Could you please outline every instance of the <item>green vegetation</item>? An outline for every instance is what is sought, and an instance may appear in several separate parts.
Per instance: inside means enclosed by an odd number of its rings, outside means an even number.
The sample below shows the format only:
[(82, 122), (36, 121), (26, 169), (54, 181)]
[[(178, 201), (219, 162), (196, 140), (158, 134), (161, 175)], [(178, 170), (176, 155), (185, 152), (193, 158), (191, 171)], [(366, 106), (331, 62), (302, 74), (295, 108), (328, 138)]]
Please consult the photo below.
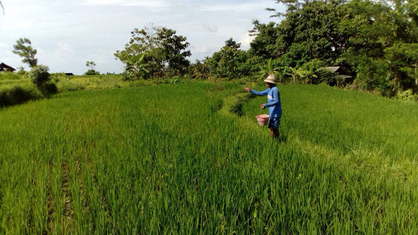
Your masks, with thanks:
[[(123, 50), (118, 50), (113, 55), (126, 65), (122, 74), (124, 82), (134, 81), (155, 80), (159, 83), (166, 82), (178, 83), (181, 79), (228, 80), (240, 80), (244, 82), (256, 82), (264, 79), (267, 74), (275, 73), (281, 83), (306, 84), (323, 84), (356, 90), (361, 90), (387, 97), (408, 100), (418, 101), (418, 27), (417, 4), (411, 1), (386, 0), (382, 1), (359, 0), (341, 1), (293, 1), (274, 0), (287, 6), (286, 12), (278, 12), (274, 9), (266, 9), (273, 12), (273, 16), (282, 18), (279, 23), (272, 22), (264, 24), (255, 19), (249, 34), (255, 37), (248, 51), (241, 50), (241, 45), (232, 38), (225, 41), (225, 46), (204, 59), (191, 64), (187, 58), (191, 56), (187, 37), (178, 34), (175, 30), (164, 27), (157, 27), (152, 24), (141, 29), (135, 28), (131, 33), (131, 37)], [(37, 64), (36, 50), (32, 48), (30, 39), (20, 38), (12, 51), (22, 57), (24, 62), (33, 67)], [(75, 90), (100, 87), (93, 84), (102, 82), (96, 81), (89, 85), (71, 84), (67, 83), (55, 89), (53, 84), (48, 84), (50, 91)], [(88, 60), (85, 65), (89, 68), (85, 75), (101, 75), (95, 69), (96, 63)], [(126, 84), (116, 82), (106, 88), (122, 87)], [(21, 68), (18, 73), (24, 75), (25, 71)], [(338, 70), (327, 68), (332, 66)], [(108, 83), (107, 76), (104, 80)]]
[(56, 87), (55, 83), (51, 82), (51, 75), (50, 75), (48, 66), (42, 65), (35, 65), (28, 74), (29, 79), (37, 86), (38, 90), (42, 92), (44, 96), (48, 96), (52, 94), (56, 94), (58, 91), (57, 87)]
[(316, 234), (320, 233), (345, 234), (417, 234), (418, 201), (416, 159), (418, 155), (417, 104), (382, 98), (354, 91), (334, 89), (327, 86), (297, 85), (280, 86), (284, 114), (281, 125), (281, 143), (269, 138), (267, 128), (258, 126), (254, 116), (265, 111), (258, 108), (265, 98), (243, 94), (241, 85), (233, 83), (188, 83), (184, 84), (121, 89), (60, 93), (55, 99), (43, 100), (16, 107), (0, 110), (0, 150), (0, 233), (13, 234), (71, 233), (86, 234), (150, 234), (165, 233), (186, 234), (277, 233)]
[(31, 68), (35, 67), (37, 65), (38, 61), (35, 57), (38, 51), (31, 46), (31, 42), (29, 39), (25, 38), (21, 38), (15, 42), (17, 43), (12, 47), (14, 48), (13, 52), (23, 58), (22, 61), (23, 63), (27, 63)]
[[(35, 85), (34, 81), (37, 82), (37, 79), (33, 80), (27, 76), (9, 72), (7, 73), (0, 73), (0, 107), (6, 106), (10, 106), (27, 102), (27, 101), (39, 99), (60, 92), (87, 90), (92, 90), (113, 89), (146, 86), (150, 86), (161, 83), (171, 84), (180, 82), (178, 79), (154, 80), (125, 81), (122, 75), (96, 75), (74, 76), (68, 76), (58, 73), (52, 74), (48, 77), (49, 81), (40, 84), (40, 87)], [(40, 69), (36, 66), (32, 72), (35, 77), (47, 68)], [(20, 95), (14, 95), (16, 91)]]
[(95, 69), (96, 63), (93, 61), (88, 61), (87, 60), (86, 65), (89, 69), (88, 70), (84, 75), (100, 75), (100, 72), (96, 71)]
[(157, 27), (150, 25), (140, 30), (136, 28), (131, 33), (131, 40), (125, 45), (125, 49), (121, 51), (116, 51), (115, 57), (125, 64), (125, 68), (124, 75), (126, 80), (133, 80), (153, 78), (158, 78), (166, 76), (170, 77), (175, 76), (183, 76), (187, 71), (190, 63), (186, 58), (190, 56), (191, 52), (186, 48), (190, 45), (187, 41), (187, 38), (183, 36), (177, 35), (175, 30), (169, 29), (165, 27)]
[[(194, 70), (196, 77), (206, 70), (212, 77), (231, 78), (249, 76), (256, 80), (259, 72), (264, 73), (263, 69), (268, 63), (275, 68), (279, 68), (277, 72), (283, 82), (315, 84), (324, 83), (334, 86), (344, 87), (348, 86), (352, 89), (358, 89), (377, 93), (383, 96), (414, 100), (418, 100), (418, 75), (417, 71), (418, 59), (418, 26), (417, 7), (415, 1), (394, 1), (390, 0), (380, 1), (359, 0), (343, 1), (293, 1), (275, 0), (287, 6), (287, 12), (277, 12), (273, 9), (269, 9), (277, 17), (281, 19), (280, 23), (271, 22), (266, 25), (255, 20), (253, 29), (249, 31), (250, 35), (255, 36), (248, 51), (239, 50), (239, 45), (231, 39), (225, 42), (225, 46), (211, 56), (202, 61), (198, 61), (199, 70)], [(320, 68), (325, 66), (340, 66), (346, 76), (351, 76), (355, 82), (336, 76), (323, 75)]]
[[(85, 62), (88, 69), (84, 76), (67, 76), (63, 74), (49, 74), (47, 66), (37, 66), (36, 52), (28, 38), (19, 39), (13, 50), (32, 68), (27, 74), (22, 67), (18, 73), (0, 72), (0, 230), (0, 234), (295, 234), (418, 234), (418, 176), (416, 164), (418, 156), (418, 106), (414, 101), (418, 100), (418, 25), (417, 4), (412, 1), (376, 1), (362, 0), (340, 1), (295, 1), (274, 0), (287, 6), (285, 14), (269, 10), (282, 19), (279, 23), (263, 24), (256, 20), (250, 34), (256, 37), (248, 51), (241, 50), (241, 44), (230, 38), (219, 51), (201, 61), (190, 64), (187, 38), (176, 34), (175, 30), (151, 25), (131, 32), (131, 38), (124, 50), (115, 52), (115, 57), (126, 65), (122, 75), (100, 75), (93, 60)], [(278, 77), (284, 114), (281, 121), (280, 141), (270, 138), (266, 128), (258, 126), (254, 116), (268, 111), (258, 108), (266, 99), (242, 92), (243, 83), (257, 84), (257, 89), (263, 89), (259, 82), (273, 72)], [(342, 66), (353, 81), (326, 71), (324, 66)], [(349, 89), (358, 89), (401, 100), (392, 100)], [(3, 107), (34, 101), (18, 107)], [(191, 79), (210, 80), (201, 83)], [(337, 89), (319, 83), (347, 89)]]

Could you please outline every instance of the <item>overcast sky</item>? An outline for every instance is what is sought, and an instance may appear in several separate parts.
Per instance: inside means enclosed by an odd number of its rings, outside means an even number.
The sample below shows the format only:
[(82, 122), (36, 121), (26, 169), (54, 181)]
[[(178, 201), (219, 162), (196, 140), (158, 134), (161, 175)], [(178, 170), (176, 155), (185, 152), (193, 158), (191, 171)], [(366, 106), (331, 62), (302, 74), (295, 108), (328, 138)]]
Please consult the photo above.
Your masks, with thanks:
[(34, 48), (38, 50), (37, 58), (40, 64), (44, 64), (50, 67), (50, 72), (71, 72), (75, 74), (82, 74), (87, 71), (86, 61), (94, 61), (97, 65), (95, 69), (102, 73), (111, 72), (119, 73), (123, 71), (123, 65), (119, 60), (115, 60), (114, 54), (116, 50), (121, 50), (129, 40), (131, 31), (135, 28), (141, 28), (152, 23), (156, 26), (162, 26), (176, 30), (179, 35), (186, 36), (192, 55), (189, 60), (193, 62), (197, 59), (202, 59), (206, 56), (210, 56), (221, 48), (229, 38), (242, 43), (242, 49), (248, 49), (252, 39), (248, 35), (248, 30), (253, 29), (252, 20), (257, 19), (264, 24), (271, 21), (278, 22), (279, 18), (269, 18), (271, 13), (264, 10), (266, 7), (275, 8), (282, 12), (284, 8), (271, 0), (133, 0), (2, 0), (5, 10), (5, 14), (0, 16), (0, 61), (5, 63), (15, 68), (22, 66), (27, 70), (28, 66), (22, 63), (20, 57), (12, 53), (13, 46), (19, 38), (29, 38)]

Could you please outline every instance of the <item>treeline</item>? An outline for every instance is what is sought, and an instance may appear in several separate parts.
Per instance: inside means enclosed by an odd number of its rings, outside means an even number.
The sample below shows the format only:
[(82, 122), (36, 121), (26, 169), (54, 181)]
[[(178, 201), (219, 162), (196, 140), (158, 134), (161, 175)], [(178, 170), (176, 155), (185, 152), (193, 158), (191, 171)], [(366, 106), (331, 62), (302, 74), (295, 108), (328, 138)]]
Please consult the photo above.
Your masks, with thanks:
[[(255, 20), (249, 33), (255, 37), (248, 51), (241, 50), (241, 45), (231, 38), (225, 42), (225, 46), (211, 56), (191, 64), (185, 59), (192, 54), (186, 49), (189, 44), (186, 37), (176, 35), (176, 31), (152, 26), (132, 32), (132, 38), (123, 51), (119, 51), (114, 55), (126, 64), (126, 79), (189, 75), (194, 78), (204, 79), (213, 78), (233, 79), (246, 77), (252, 79), (262, 77), (268, 73), (275, 72), (282, 82), (305, 83), (317, 84), (322, 83), (341, 86), (350, 85), (351, 88), (372, 91), (391, 97), (398, 96), (416, 98), (418, 91), (418, 2), (398, 0), (375, 1), (363, 0), (341, 1), (287, 1), (276, 0), (288, 6), (286, 13), (278, 13), (273, 9), (266, 9), (281, 22), (265, 24)], [(323, 68), (327, 66), (340, 66), (344, 71), (346, 76), (336, 76)], [(347, 80), (350, 75), (353, 79)]]

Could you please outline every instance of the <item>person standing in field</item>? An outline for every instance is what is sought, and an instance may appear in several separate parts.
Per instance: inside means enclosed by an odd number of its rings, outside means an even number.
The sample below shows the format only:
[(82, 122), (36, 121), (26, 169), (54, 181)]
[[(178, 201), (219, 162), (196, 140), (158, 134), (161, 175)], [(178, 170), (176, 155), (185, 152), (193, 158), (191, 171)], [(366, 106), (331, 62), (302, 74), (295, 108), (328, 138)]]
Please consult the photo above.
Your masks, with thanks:
[(279, 130), (280, 120), (282, 113), (280, 95), (278, 88), (276, 86), (277, 81), (275, 75), (269, 75), (264, 81), (268, 88), (261, 92), (253, 90), (245, 86), (243, 91), (250, 92), (255, 95), (262, 96), (267, 96), (267, 103), (262, 104), (259, 106), (263, 109), (268, 106), (269, 109), (269, 113), (268, 128), (270, 129), (270, 133), (271, 137), (275, 138), (279, 138)]

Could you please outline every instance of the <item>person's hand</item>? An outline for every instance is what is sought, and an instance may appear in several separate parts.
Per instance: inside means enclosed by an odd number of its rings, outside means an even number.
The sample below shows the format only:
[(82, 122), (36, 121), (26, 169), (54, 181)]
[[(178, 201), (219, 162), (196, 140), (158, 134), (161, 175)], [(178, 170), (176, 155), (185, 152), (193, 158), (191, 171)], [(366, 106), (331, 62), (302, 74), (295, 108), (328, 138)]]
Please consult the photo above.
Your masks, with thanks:
[(249, 92), (250, 92), (251, 89), (247, 87), (244, 87), (244, 91)]
[(260, 108), (264, 109), (265, 107), (263, 103), (262, 105), (261, 103)]

